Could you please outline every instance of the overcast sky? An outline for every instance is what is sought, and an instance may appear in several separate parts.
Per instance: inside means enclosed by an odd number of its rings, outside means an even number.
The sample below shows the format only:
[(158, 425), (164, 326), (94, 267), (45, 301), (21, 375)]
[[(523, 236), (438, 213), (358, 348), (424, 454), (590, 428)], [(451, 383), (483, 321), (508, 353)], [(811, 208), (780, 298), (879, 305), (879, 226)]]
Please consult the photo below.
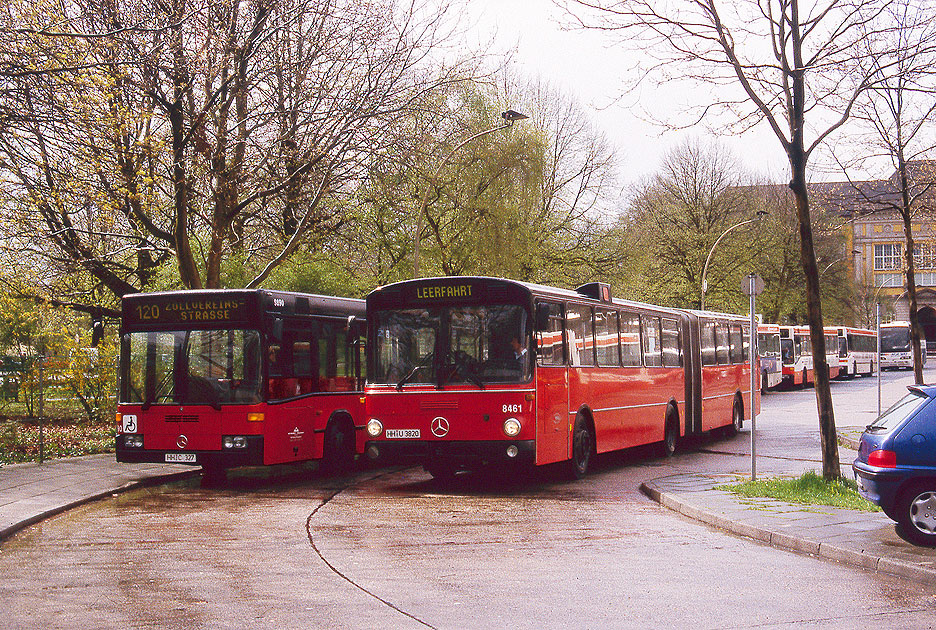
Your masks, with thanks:
[[(467, 0), (466, 7), (480, 41), (487, 34), (496, 32), (497, 47), (505, 50), (517, 46), (512, 69), (531, 77), (542, 76), (578, 100), (594, 117), (596, 124), (618, 148), (619, 168), (624, 183), (631, 183), (657, 171), (663, 154), (687, 137), (720, 142), (754, 171), (781, 183), (789, 177), (787, 161), (779, 142), (765, 125), (741, 137), (728, 136), (716, 137), (702, 127), (692, 131), (672, 132), (642, 121), (633, 104), (634, 96), (628, 96), (625, 101), (614, 104), (615, 98), (621, 94), (623, 76), (620, 69), (629, 63), (624, 51), (609, 46), (598, 32), (563, 31), (559, 24), (560, 10), (549, 0)], [(692, 96), (691, 90), (660, 92), (648, 84), (638, 96), (640, 105), (654, 112), (671, 112), (675, 120), (679, 108), (689, 103)], [(830, 179), (829, 175), (814, 173), (810, 179)], [(871, 173), (872, 177), (886, 176), (890, 173)]]

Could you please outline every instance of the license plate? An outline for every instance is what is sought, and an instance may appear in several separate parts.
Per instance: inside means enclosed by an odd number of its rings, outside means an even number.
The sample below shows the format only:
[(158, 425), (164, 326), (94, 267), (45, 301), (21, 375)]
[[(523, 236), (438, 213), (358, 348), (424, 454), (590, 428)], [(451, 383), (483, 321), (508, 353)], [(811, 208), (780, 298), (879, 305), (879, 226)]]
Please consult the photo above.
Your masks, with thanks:
[(405, 429), (403, 430), (386, 430), (385, 434), (387, 439), (416, 439), (420, 438), (420, 429)]
[(196, 453), (167, 453), (165, 456), (165, 462), (170, 463), (196, 463)]

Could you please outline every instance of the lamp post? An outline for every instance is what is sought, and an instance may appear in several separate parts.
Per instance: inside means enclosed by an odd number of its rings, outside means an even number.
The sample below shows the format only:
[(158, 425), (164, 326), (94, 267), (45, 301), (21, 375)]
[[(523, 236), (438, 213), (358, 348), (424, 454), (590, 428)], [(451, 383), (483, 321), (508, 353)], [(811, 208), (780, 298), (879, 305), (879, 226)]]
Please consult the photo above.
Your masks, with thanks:
[(417, 225), (414, 240), (413, 278), (419, 278), (420, 247), (422, 222), (428, 203), (428, 196), (432, 181), (437, 179), (442, 169), (458, 150), (478, 138), (506, 128), (512, 127), (515, 121), (527, 119), (528, 115), (509, 109), (501, 114), (504, 122), (497, 126), (474, 133), (457, 144), (442, 160), (427, 183), (422, 196), (417, 216)]
[(705, 310), (705, 295), (707, 291), (707, 282), (706, 277), (710, 260), (718, 244), (728, 233), (741, 226), (752, 223), (759, 220), (763, 216), (769, 213), (765, 210), (758, 210), (754, 218), (742, 221), (726, 229), (716, 240), (709, 252), (705, 262), (702, 274), (702, 278), (700, 310)]

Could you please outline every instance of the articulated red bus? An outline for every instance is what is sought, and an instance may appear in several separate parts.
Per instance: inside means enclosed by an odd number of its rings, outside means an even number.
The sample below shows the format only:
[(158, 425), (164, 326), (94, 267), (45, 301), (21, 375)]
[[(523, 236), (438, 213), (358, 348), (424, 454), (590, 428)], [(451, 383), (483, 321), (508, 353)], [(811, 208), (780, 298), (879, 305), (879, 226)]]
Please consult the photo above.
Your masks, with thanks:
[(681, 438), (719, 429), (734, 434), (751, 414), (745, 397), (750, 391), (748, 324), (742, 316), (670, 309), (613, 299), (607, 284), (590, 283), (574, 291), (496, 278), (452, 277), (406, 281), (379, 288), (368, 296), (367, 456), (374, 461), (417, 460), (435, 477), (450, 477), (460, 470), (490, 464), (567, 462), (571, 475), (582, 477), (597, 453), (658, 442), (671, 454)]
[(120, 400), (116, 422), (116, 455), (119, 462), (169, 462), (203, 466), (206, 476), (223, 476), (225, 468), (248, 465), (267, 465), (322, 459), (324, 465), (337, 469), (346, 468), (363, 449), (363, 380), (361, 372), (366, 308), (363, 300), (261, 290), (203, 290), (128, 295), (122, 299), (120, 374)]

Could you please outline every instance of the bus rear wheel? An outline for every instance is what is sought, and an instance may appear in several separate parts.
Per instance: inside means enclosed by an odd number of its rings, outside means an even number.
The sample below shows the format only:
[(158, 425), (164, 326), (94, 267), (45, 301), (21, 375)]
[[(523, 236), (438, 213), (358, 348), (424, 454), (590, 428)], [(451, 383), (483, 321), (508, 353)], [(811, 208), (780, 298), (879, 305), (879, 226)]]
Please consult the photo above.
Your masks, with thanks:
[(725, 433), (727, 437), (734, 437), (740, 432), (743, 422), (743, 405), (740, 400), (736, 397), (733, 405), (732, 414), (732, 424), (725, 426)]
[(595, 446), (594, 437), (589, 424), (583, 416), (578, 415), (575, 421), (572, 434), (572, 457), (567, 464), (570, 477), (574, 479), (582, 479), (587, 473)]
[(666, 416), (664, 431), (664, 438), (661, 444), (661, 452), (664, 457), (670, 457), (674, 455), (677, 450), (678, 445), (679, 433), (678, 422), (674, 412), (670, 411)]

